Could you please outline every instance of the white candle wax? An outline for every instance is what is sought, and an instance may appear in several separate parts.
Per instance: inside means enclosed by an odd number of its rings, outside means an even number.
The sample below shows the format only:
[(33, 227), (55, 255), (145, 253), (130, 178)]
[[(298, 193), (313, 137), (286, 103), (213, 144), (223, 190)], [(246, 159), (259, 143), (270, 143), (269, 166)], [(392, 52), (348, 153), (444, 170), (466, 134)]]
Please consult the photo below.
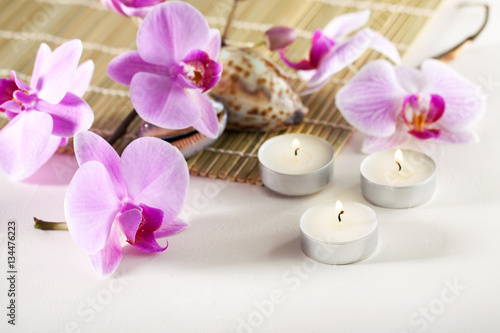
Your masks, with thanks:
[(302, 232), (312, 239), (319, 242), (330, 243), (348, 243), (360, 240), (369, 235), (377, 228), (377, 220), (374, 211), (365, 205), (353, 202), (345, 202), (343, 209), (344, 213), (341, 216), (341, 223), (338, 219), (338, 214), (334, 203), (324, 204), (312, 207), (304, 213), (301, 219), (300, 225)]
[[(295, 175), (308, 174), (316, 171), (328, 165), (333, 160), (333, 149), (327, 142), (315, 136), (304, 134), (285, 134), (270, 139), (263, 144), (259, 150), (258, 155), (259, 161), (267, 168), (278, 173), (290, 175)], [(298, 139), (300, 143), (297, 152), (295, 156), (295, 147), (293, 144), (293, 139)]]
[(401, 150), (402, 154), (396, 154), (397, 150), (392, 149), (372, 154), (365, 158), (361, 164), (360, 168), (362, 193), (367, 200), (376, 205), (389, 208), (409, 208), (418, 206), (428, 201), (434, 195), (436, 188), (436, 164), (430, 157), (422, 153), (410, 150)]
[(423, 182), (430, 178), (435, 173), (435, 167), (434, 163), (430, 158), (423, 154), (412, 150), (401, 150), (404, 158), (401, 162), (401, 169), (399, 172), (395, 159), (395, 149), (391, 149), (372, 154), (365, 159), (362, 163), (360, 169), (361, 174), (368, 180), (376, 184), (397, 187), (405, 187), (415, 185)]

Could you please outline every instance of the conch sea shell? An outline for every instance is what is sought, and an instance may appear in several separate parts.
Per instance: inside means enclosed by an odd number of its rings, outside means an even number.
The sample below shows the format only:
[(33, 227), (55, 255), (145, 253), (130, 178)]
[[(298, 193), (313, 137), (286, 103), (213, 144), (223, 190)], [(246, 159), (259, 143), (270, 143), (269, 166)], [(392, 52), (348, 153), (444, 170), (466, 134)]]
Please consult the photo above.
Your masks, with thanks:
[(271, 60), (252, 48), (240, 48), (228, 46), (222, 48), (219, 59), (223, 64), (223, 71), (220, 80), (216, 86), (211, 89), (210, 95), (225, 104), (228, 114), (228, 121), (227, 128), (237, 130), (277, 130), (300, 123), (307, 112), (307, 108), (302, 103), (300, 97), (291, 85), (289, 77), (276, 65)]

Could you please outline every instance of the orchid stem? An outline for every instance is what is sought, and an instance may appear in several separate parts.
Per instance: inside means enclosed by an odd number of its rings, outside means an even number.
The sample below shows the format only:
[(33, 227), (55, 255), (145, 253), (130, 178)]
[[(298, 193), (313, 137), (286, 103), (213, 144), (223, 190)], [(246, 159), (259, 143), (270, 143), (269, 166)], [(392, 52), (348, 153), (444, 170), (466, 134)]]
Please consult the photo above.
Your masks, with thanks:
[(128, 127), (132, 121), (136, 118), (137, 114), (136, 110), (134, 108), (127, 116), (118, 126), (116, 129), (111, 135), (107, 141), (110, 145), (112, 145), (120, 138), (125, 134)]
[(238, 2), (242, 0), (233, 0), (233, 2), (232, 7), (227, 19), (225, 27), (223, 33), (221, 37), (221, 42), (222, 46), (226, 46), (226, 40), (231, 29), (235, 14), (238, 6)]
[(63, 222), (50, 222), (41, 220), (35, 217), (34, 218), (34, 228), (42, 230), (68, 230), (68, 228), (67, 223)]
[(461, 51), (475, 40), (482, 32), (485, 28), (489, 20), (489, 6), (484, 3), (459, 3), (459, 8), (467, 7), (472, 6), (483, 6), (485, 10), (485, 16), (484, 21), (482, 25), (477, 32), (471, 35), (466, 38), (461, 42), (455, 46), (448, 50), (440, 54), (433, 57), (433, 58), (444, 62), (448, 62), (456, 58)]

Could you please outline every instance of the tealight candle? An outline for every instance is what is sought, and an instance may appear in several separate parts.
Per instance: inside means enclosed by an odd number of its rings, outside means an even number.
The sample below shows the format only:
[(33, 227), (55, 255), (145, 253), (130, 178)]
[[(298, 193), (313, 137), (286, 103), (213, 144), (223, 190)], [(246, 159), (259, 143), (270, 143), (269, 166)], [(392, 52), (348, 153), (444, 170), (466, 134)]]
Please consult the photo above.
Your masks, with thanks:
[(259, 166), (260, 176), (264, 185), (274, 191), (286, 195), (294, 196), (312, 194), (324, 188), (329, 183), (333, 173), (334, 149), (328, 142), (316, 136), (304, 134), (286, 134), (271, 138), (262, 144), (258, 152)]
[(376, 248), (378, 241), (378, 225), (375, 213), (372, 209), (365, 205), (353, 202), (347, 202), (343, 204), (339, 201), (335, 204), (331, 203), (315, 206), (307, 210), (302, 216), (300, 221), (301, 239), (301, 246), (304, 253), (309, 257), (317, 261), (328, 264), (350, 264), (364, 259), (370, 256)]
[(436, 164), (430, 157), (422, 153), (410, 150), (391, 149), (372, 154), (365, 158), (362, 162), (360, 168), (362, 193), (367, 200), (378, 206), (389, 208), (408, 208), (420, 205), (428, 201), (434, 193), (436, 188)]

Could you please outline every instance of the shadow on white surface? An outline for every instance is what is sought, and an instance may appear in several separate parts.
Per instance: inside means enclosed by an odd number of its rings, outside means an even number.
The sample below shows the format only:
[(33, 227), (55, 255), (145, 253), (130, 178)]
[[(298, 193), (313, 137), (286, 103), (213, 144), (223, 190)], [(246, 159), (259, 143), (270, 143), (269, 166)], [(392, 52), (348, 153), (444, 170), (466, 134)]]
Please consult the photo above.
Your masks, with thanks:
[(374, 263), (392, 263), (400, 261), (417, 261), (436, 258), (443, 257), (450, 253), (453, 242), (450, 236), (439, 227), (437, 221), (417, 220), (410, 219), (403, 221), (379, 221), (379, 243), (376, 252), (370, 257), (361, 263), (371, 264)]
[(302, 252), (300, 242), (300, 238), (301, 237), (297, 236), (277, 245), (270, 253), (271, 257), (277, 260), (284, 260), (282, 259), (295, 260), (300, 261), (308, 257)]

